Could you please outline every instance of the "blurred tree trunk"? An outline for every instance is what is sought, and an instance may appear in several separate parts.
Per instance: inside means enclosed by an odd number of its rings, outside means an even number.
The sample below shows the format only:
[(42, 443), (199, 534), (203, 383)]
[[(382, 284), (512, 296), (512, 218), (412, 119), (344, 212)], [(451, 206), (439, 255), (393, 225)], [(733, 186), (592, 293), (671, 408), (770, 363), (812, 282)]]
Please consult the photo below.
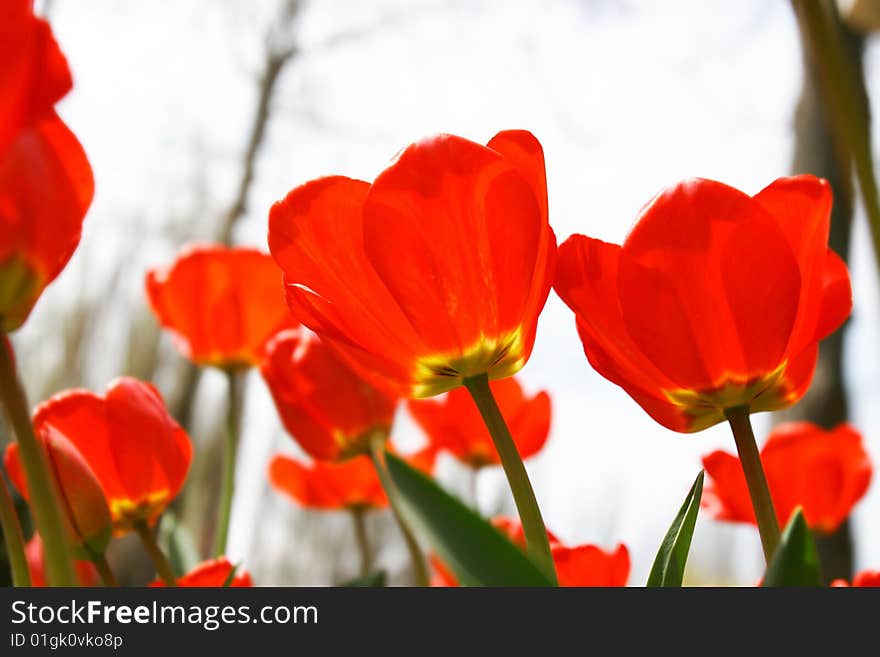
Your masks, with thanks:
[[(794, 126), (796, 139), (792, 168), (794, 173), (810, 173), (827, 179), (831, 185), (834, 197), (829, 246), (848, 263), (854, 200), (854, 190), (850, 162), (841, 160), (831, 132), (817, 82), (816, 73), (808, 55), (803, 52), (803, 83), (795, 114)], [(821, 343), (816, 371), (811, 388), (799, 404), (777, 415), (776, 421), (808, 420), (828, 429), (846, 420), (849, 412), (842, 363), (845, 326)], [(853, 541), (849, 520), (833, 535), (816, 537), (825, 579), (851, 578), (853, 567)], [(839, 27), (849, 62), (864, 92), (863, 54), (863, 39), (840, 22)]]

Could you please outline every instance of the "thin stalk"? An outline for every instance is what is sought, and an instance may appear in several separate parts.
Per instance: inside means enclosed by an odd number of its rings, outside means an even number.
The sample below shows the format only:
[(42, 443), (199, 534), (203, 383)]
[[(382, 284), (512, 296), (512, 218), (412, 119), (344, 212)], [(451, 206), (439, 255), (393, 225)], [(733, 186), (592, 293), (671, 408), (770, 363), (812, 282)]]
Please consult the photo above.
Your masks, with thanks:
[(775, 510), (761, 462), (758, 448), (751, 425), (748, 407), (743, 406), (727, 409), (725, 413), (732, 431), (750, 495), (757, 522), (765, 559), (768, 564), (775, 553), (780, 541), (780, 531)]
[(24, 540), (18, 517), (4, 477), (0, 472), (0, 526), (3, 532), (7, 555), (9, 560), (13, 587), (29, 587), (31, 583), (24, 547)]
[(118, 582), (110, 567), (105, 555), (102, 553), (92, 557), (92, 562), (95, 566), (101, 578), (102, 582), (105, 587), (115, 587), (119, 586)]
[(360, 567), (360, 574), (365, 577), (370, 574), (372, 566), (371, 552), (366, 527), (366, 511), (363, 507), (351, 508), (351, 513), (355, 536), (358, 547), (361, 560)]
[(370, 442), (370, 454), (382, 485), (388, 498), (392, 513), (404, 537), (411, 559), (418, 585), (425, 587), (430, 583), (427, 564), (423, 553), (411, 529), (406, 522), (400, 510), (397, 491), (387, 472), (384, 460), (383, 451), (386, 437), (378, 433)]
[(237, 371), (227, 370), (228, 390), (227, 423), (226, 439), (224, 453), (224, 466), (214, 550), (214, 557), (223, 556), (226, 551), (235, 485), (235, 474), (242, 405), (242, 379)]
[(153, 564), (157, 574), (164, 582), (166, 586), (173, 587), (177, 587), (177, 581), (171, 565), (167, 558), (158, 545), (153, 531), (145, 522), (141, 521), (134, 526), (134, 528), (139, 537)]
[(536, 498), (525, 468), (509, 430), (492, 393), (487, 374), (464, 379), (464, 384), (474, 401), (492, 438), (497, 450), (517, 508), (526, 539), (527, 553), (541, 570), (556, 584), (557, 579), (546, 530)]
[(67, 537), (64, 527), (57, 487), (48, 470), (45, 451), (35, 437), (25, 394), (14, 365), (10, 343), (4, 334), (0, 331), (0, 397), (18, 441), (20, 459), (25, 472), (30, 501), (30, 507), (38, 532), (43, 540), (47, 579), (51, 586), (76, 586), (76, 580)]

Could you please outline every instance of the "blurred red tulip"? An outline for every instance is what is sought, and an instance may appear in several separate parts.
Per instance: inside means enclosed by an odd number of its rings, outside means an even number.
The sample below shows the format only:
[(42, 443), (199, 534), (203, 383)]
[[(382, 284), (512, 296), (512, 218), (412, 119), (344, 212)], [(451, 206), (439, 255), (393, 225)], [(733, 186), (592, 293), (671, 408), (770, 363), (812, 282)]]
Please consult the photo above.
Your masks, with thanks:
[(610, 552), (594, 545), (583, 545), (571, 548), (563, 546), (552, 546), (552, 554), (560, 586), (573, 587), (621, 587), (626, 586), (630, 570), (630, 558), (627, 547), (621, 543)]
[(0, 153), (4, 152), (26, 126), (52, 112), (54, 104), (71, 90), (72, 82), (67, 63), (57, 44), (48, 23), (33, 14), (33, 0), (5, 0), (0, 5), (0, 61), (4, 62), (0, 71)]
[(829, 184), (810, 175), (779, 179), (754, 197), (712, 180), (690, 180), (663, 191), (645, 207), (622, 247), (576, 234), (561, 245), (554, 289), (574, 312), (587, 359), (601, 375), (620, 386), (659, 423), (678, 432), (698, 431), (725, 420), (724, 410), (745, 405), (752, 412), (775, 410), (791, 405), (803, 396), (813, 376), (818, 342), (839, 327), (851, 311), (851, 292), (846, 264), (827, 247), (831, 196)]
[[(812, 530), (827, 533), (833, 533), (848, 516), (867, 490), (872, 474), (872, 467), (860, 435), (851, 425), (843, 424), (828, 432), (809, 422), (794, 422), (781, 425), (772, 432), (761, 452), (761, 458), (780, 526), (784, 526), (797, 506), (801, 506), (807, 523)], [(717, 450), (703, 458), (703, 465), (711, 480), (703, 496), (703, 506), (715, 517), (722, 520), (755, 524), (755, 517), (741, 465), (736, 455)]]
[(366, 456), (358, 456), (339, 463), (315, 461), (308, 465), (294, 458), (277, 454), (269, 464), (269, 481), (275, 489), (287, 495), (300, 505), (309, 508), (323, 510), (334, 510), (383, 507), (389, 504), (371, 459)]
[(34, 16), (30, 0), (5, 0), (0, 5), (0, 165), (0, 330), (8, 332), (18, 328), (26, 319), (43, 290), (63, 269), (79, 242), (82, 222), (93, 196), (93, 180), (90, 166), (80, 144), (54, 111), (53, 105), (70, 90), (72, 84), (67, 64), (46, 22)]
[(86, 390), (71, 390), (55, 395), (36, 409), (33, 422), (38, 436), (57, 431), (73, 444), (89, 465), (100, 483), (110, 507), (116, 533), (128, 531), (137, 522), (153, 523), (182, 488), (192, 457), (192, 447), (188, 436), (169, 414), (160, 394), (151, 384), (124, 377), (111, 382), (103, 397)]
[[(583, 545), (571, 548), (563, 546), (554, 535), (548, 531), (552, 555), (560, 586), (569, 587), (625, 587), (628, 580), (630, 568), (630, 559), (628, 550), (624, 544), (618, 544), (614, 550), (609, 552), (593, 545)], [(523, 531), (520, 521), (501, 517), (492, 519), (492, 524), (505, 534), (515, 544), (525, 551), (526, 545)], [(434, 555), (430, 559), (433, 572), (431, 587), (449, 587), (458, 585), (457, 579), (445, 564)]]
[[(47, 586), (45, 574), (45, 565), (43, 544), (39, 535), (35, 533), (25, 546), (25, 553), (31, 580), (31, 587), (43, 587)], [(81, 586), (98, 586), (100, 582), (100, 577), (95, 567), (90, 561), (82, 560), (77, 560), (74, 564), (77, 580)]]
[[(51, 426), (47, 426), (37, 437), (45, 448), (50, 471), (57, 484), (71, 544), (81, 558), (89, 558), (103, 554), (112, 535), (112, 522), (109, 507), (100, 483), (88, 464), (67, 438)], [(4, 460), (4, 464), (12, 482), (25, 499), (29, 500), (25, 473), (19, 458), (18, 442), (7, 445)]]
[(285, 428), (312, 458), (324, 460), (340, 460), (369, 451), (371, 438), (377, 434), (388, 437), (398, 399), (376, 381), (367, 381), (348, 366), (327, 344), (305, 329), (283, 331), (267, 346), (267, 356), (261, 368)]
[(431, 571), (430, 586), (435, 588), (458, 587), (458, 580), (454, 574), (439, 557), (433, 554), (429, 554), (429, 563)]
[[(444, 399), (412, 400), (408, 402), (408, 409), (415, 420), (427, 435), (430, 444), (436, 448), (448, 450), (461, 461), (475, 468), (500, 464), (500, 459), (488, 430), (470, 396), (464, 388), (459, 388), (447, 393)], [(512, 377), (491, 382), (490, 387), (513, 437), (521, 458), (525, 459), (537, 453), (546, 442), (550, 428), (551, 408), (549, 395), (543, 391), (531, 397), (526, 397), (518, 381)]]
[[(249, 573), (240, 569), (236, 570), (230, 581), (230, 576), (233, 571), (234, 565), (225, 557), (221, 557), (203, 562), (177, 580), (177, 587), (221, 587), (225, 585), (229, 587), (253, 587), (253, 582)], [(161, 579), (157, 579), (151, 583), (149, 587), (164, 587), (165, 583)]]
[[(389, 504), (371, 459), (367, 456), (358, 456), (339, 462), (317, 461), (307, 464), (295, 458), (278, 454), (269, 463), (269, 481), (276, 490), (288, 496), (303, 507), (321, 510), (365, 509), (384, 507)], [(437, 450), (429, 447), (401, 457), (412, 466), (429, 475), (433, 469)]]
[(161, 326), (171, 331), (181, 352), (195, 363), (226, 368), (246, 367), (259, 364), (263, 357), (266, 343), (280, 330), (298, 325), (284, 303), (280, 271), (269, 255), (253, 249), (197, 245), (186, 248), (168, 269), (148, 271), (146, 278), (146, 290), (151, 307)]
[(831, 584), (832, 587), (871, 587), (876, 588), (880, 587), (880, 570), (866, 570), (859, 573), (855, 576), (851, 585), (845, 579), (840, 579), (834, 580)]
[(492, 380), (514, 375), (527, 361), (533, 346), (538, 316), (546, 300), (551, 282), (556, 243), (549, 225), (543, 153), (539, 142), (526, 131), (501, 132), (485, 146), (449, 134), (430, 137), (405, 148), (372, 184), (343, 177), (322, 178), (297, 187), (271, 209), (269, 220), (269, 249), (284, 272), (288, 303), (297, 318), (334, 346), (362, 371), (379, 373), (393, 382), (403, 396), (425, 397), (458, 387), (464, 378), (487, 373)]

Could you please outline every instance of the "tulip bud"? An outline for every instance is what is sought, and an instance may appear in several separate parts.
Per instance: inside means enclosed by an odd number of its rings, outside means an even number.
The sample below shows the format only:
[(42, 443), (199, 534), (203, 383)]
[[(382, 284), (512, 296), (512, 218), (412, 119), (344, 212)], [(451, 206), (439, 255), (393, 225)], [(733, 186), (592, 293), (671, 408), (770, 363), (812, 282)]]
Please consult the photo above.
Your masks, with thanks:
[[(38, 436), (45, 449), (49, 468), (56, 482), (64, 512), (69, 539), (78, 558), (91, 559), (104, 553), (112, 534), (112, 523), (109, 508), (102, 488), (89, 465), (70, 441), (59, 432), (49, 427)], [(11, 444), (6, 450), (5, 465), (14, 484), (21, 494), (28, 499), (25, 476), (20, 463), (17, 444)]]

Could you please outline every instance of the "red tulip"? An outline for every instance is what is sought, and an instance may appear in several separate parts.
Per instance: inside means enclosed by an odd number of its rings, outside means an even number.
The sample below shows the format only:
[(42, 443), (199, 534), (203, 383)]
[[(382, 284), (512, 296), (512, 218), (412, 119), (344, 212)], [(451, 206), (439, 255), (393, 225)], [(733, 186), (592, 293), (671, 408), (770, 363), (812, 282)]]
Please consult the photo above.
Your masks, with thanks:
[(89, 163), (78, 141), (54, 112), (53, 105), (72, 88), (69, 70), (47, 23), (33, 15), (31, 2), (24, 0), (4, 0), (0, 9), (0, 129), (0, 330), (8, 332), (18, 328), (25, 320), (45, 287), (54, 280), (65, 266), (79, 242), (82, 222), (93, 196), (93, 180)]
[(267, 357), (260, 369), (269, 387), (285, 428), (312, 458), (327, 460), (340, 460), (369, 451), (371, 438), (377, 434), (387, 438), (398, 400), (377, 381), (368, 381), (355, 372), (324, 342), (304, 329), (283, 331), (267, 346)]
[(429, 557), (429, 561), (431, 572), (430, 586), (435, 588), (458, 587), (458, 581), (453, 572), (448, 568), (444, 562), (432, 553)]
[[(363, 454), (340, 462), (314, 461), (309, 464), (285, 455), (277, 454), (271, 461), (269, 467), (269, 481), (276, 490), (288, 496), (303, 507), (321, 510), (366, 509), (384, 507), (389, 504), (371, 459)], [(402, 456), (411, 466), (429, 475), (435, 464), (436, 450), (430, 447)]]
[[(866, 570), (857, 574), (854, 578), (851, 587), (871, 587), (876, 588), (880, 587), (880, 570)], [(850, 587), (850, 585), (845, 579), (836, 579), (831, 584), (832, 587)]]
[[(51, 426), (46, 426), (38, 438), (46, 451), (48, 465), (57, 485), (67, 524), (67, 530), (72, 546), (81, 558), (91, 558), (103, 554), (111, 537), (112, 523), (107, 501), (101, 486), (89, 465), (66, 437)], [(4, 459), (4, 464), (11, 480), (24, 498), (29, 500), (25, 473), (19, 458), (19, 443), (12, 443), (7, 446)]]
[[(866, 493), (872, 474), (871, 463), (862, 443), (861, 435), (850, 425), (844, 424), (828, 431), (808, 422), (795, 422), (781, 425), (772, 432), (761, 452), (761, 458), (780, 526), (784, 526), (797, 506), (802, 506), (807, 525), (816, 532), (833, 533), (849, 515), (853, 507)], [(741, 465), (737, 456), (721, 451), (716, 451), (703, 458), (703, 465), (712, 482), (703, 495), (703, 505), (717, 519), (755, 524), (755, 519)]]
[(34, 416), (35, 431), (41, 436), (51, 431), (62, 435), (73, 444), (89, 465), (100, 483), (109, 504), (115, 531), (122, 534), (139, 522), (153, 523), (182, 488), (192, 458), (192, 447), (188, 436), (169, 414), (160, 393), (150, 384), (130, 378), (120, 378), (111, 383), (103, 397), (86, 390), (72, 390), (56, 395), (38, 407)]
[(385, 507), (388, 502), (371, 459), (366, 456), (358, 456), (339, 463), (315, 461), (308, 465), (296, 459), (282, 455), (276, 455), (269, 464), (269, 481), (275, 489), (285, 494), (303, 507), (322, 510), (334, 510)]
[(683, 182), (658, 194), (643, 210), (622, 247), (575, 234), (560, 247), (555, 289), (574, 313), (587, 358), (601, 375), (620, 386), (660, 424), (680, 432), (698, 431), (724, 420), (726, 408), (748, 407), (751, 413), (788, 407), (802, 397), (812, 378), (819, 341), (837, 328), (851, 312), (851, 294), (846, 264), (827, 247), (831, 193), (827, 182), (808, 175), (777, 180), (753, 198), (718, 182), (697, 179)]
[(259, 364), (263, 356), (266, 343), (280, 330), (296, 325), (284, 302), (281, 284), (281, 274), (269, 255), (253, 249), (198, 245), (185, 249), (168, 269), (148, 271), (146, 278), (146, 289), (150, 304), (160, 324), (173, 333), (179, 350), (188, 358), (199, 364), (228, 368), (246, 367)]
[[(446, 449), (460, 460), (474, 468), (500, 464), (500, 459), (490, 435), (476, 407), (465, 389), (459, 388), (449, 392), (442, 400), (416, 400), (408, 402), (408, 409), (415, 420), (427, 434), (430, 444), (439, 449)], [(544, 446), (549, 433), (551, 412), (549, 395), (543, 391), (527, 399), (515, 377), (490, 382), (491, 389), (512, 434), (521, 458), (525, 459), (537, 453)]]
[[(230, 578), (235, 566), (225, 557), (222, 557), (203, 562), (177, 580), (177, 587), (253, 587), (253, 582), (249, 573), (240, 569), (235, 571), (235, 575)], [(165, 583), (161, 579), (157, 579), (151, 583), (149, 587), (164, 587)]]
[[(31, 581), (31, 587), (46, 587), (44, 548), (40, 536), (35, 533), (25, 546), (25, 553)], [(77, 580), (81, 586), (98, 586), (100, 582), (100, 577), (95, 567), (91, 561), (83, 560), (76, 560), (74, 566)]]
[[(594, 545), (582, 545), (574, 548), (564, 547), (552, 533), (548, 531), (552, 555), (560, 586), (571, 587), (626, 587), (630, 569), (630, 558), (626, 545), (620, 544), (613, 551), (608, 552)], [(516, 520), (505, 518), (495, 518), (491, 522), (516, 545), (525, 551), (526, 543), (521, 524)], [(437, 587), (458, 586), (457, 579), (444, 563), (432, 555), (431, 562), (433, 573), (431, 585)]]
[(0, 153), (4, 152), (26, 126), (52, 112), (54, 104), (71, 90), (72, 82), (67, 63), (57, 44), (48, 23), (33, 14), (33, 0), (5, 0), (0, 6), (0, 61), (4, 62), (0, 71)]
[(269, 219), (269, 249), (284, 273), (288, 304), (296, 317), (362, 370), (382, 374), (406, 396), (425, 397), (458, 387), (464, 378), (487, 373), (492, 380), (513, 375), (527, 362), (534, 340), (537, 320), (550, 288), (556, 242), (548, 222), (544, 163), (541, 145), (525, 131), (500, 132), (486, 147), (449, 134), (432, 137), (406, 147), (372, 184), (339, 176), (315, 180), (296, 188), (272, 208)]

